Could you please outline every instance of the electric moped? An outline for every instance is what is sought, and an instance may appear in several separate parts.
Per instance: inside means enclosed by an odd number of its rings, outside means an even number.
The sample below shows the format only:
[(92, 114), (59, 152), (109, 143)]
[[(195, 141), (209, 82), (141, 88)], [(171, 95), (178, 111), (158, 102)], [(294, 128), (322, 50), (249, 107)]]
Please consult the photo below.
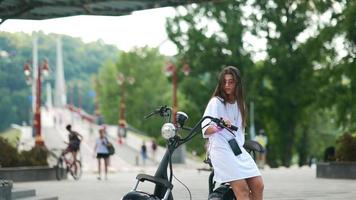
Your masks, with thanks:
[[(171, 160), (173, 152), (181, 145), (189, 141), (196, 135), (200, 132), (201, 128), (201, 124), (204, 120), (209, 119), (217, 125), (223, 128), (234, 130), (237, 130), (237, 127), (233, 126), (227, 127), (223, 120), (214, 117), (206, 116), (201, 119), (195, 124), (193, 128), (186, 127), (184, 126), (185, 122), (188, 118), (187, 114), (183, 112), (177, 112), (176, 117), (176, 124), (171, 123), (172, 109), (166, 106), (162, 106), (151, 113), (144, 118), (148, 118), (152, 116), (157, 114), (165, 118), (166, 123), (162, 126), (161, 131), (162, 136), (166, 139), (167, 145), (166, 151), (158, 167), (158, 168), (153, 176), (146, 174), (138, 174), (136, 177), (136, 182), (132, 190), (123, 197), (122, 200), (173, 200), (172, 190), (173, 188), (172, 180), (173, 174), (172, 160)], [(146, 192), (137, 190), (139, 183), (147, 181), (155, 184), (153, 193)], [(182, 130), (187, 130), (188, 132), (187, 136), (181, 138), (177, 133)], [(167, 172), (169, 168), (169, 178)]]

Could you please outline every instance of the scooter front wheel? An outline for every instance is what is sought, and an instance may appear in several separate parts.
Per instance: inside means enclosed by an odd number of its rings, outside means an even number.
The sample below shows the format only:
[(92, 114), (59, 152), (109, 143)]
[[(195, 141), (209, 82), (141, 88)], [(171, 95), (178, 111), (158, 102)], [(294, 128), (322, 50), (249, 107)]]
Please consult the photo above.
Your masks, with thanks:
[(123, 197), (122, 200), (160, 200), (159, 198), (151, 194), (139, 191), (134, 191), (130, 192)]

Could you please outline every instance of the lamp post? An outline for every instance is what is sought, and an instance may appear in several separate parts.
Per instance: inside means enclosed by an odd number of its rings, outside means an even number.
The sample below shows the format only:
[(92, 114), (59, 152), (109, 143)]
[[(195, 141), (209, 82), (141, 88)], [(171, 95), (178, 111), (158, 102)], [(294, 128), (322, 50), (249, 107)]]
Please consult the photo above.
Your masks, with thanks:
[(99, 80), (98, 77), (96, 77), (94, 78), (95, 88), (95, 92), (96, 90), (95, 97), (95, 111), (96, 121), (97, 125), (102, 125), (103, 122), (102, 117), (100, 111), (99, 103), (100, 89), (98, 89), (102, 87), (102, 85)]
[[(178, 77), (177, 67), (171, 62), (166, 65), (165, 72), (167, 76), (172, 76), (172, 80), (173, 98), (173, 122), (176, 123), (176, 114), (178, 110), (178, 102), (177, 95)], [(188, 64), (185, 63), (181, 69), (185, 76), (188, 76), (191, 70)]]
[[(35, 145), (38, 146), (44, 146), (44, 142), (41, 133), (41, 85), (42, 87), (41, 80), (42, 71), (45, 76), (48, 76), (49, 68), (47, 59), (45, 59), (42, 64), (38, 67), (37, 68), (36, 86), (36, 100), (34, 116), (34, 121), (33, 123), (35, 131)], [(24, 64), (24, 74), (26, 75), (28, 83), (32, 83), (30, 75), (31, 73), (31, 68), (29, 63)]]
[(80, 113), (82, 110), (82, 96), (81, 92), (82, 88), (82, 84), (79, 80), (77, 83), (78, 102), (78, 108)]
[[(173, 123), (176, 124), (176, 114), (178, 110), (178, 100), (177, 95), (178, 79), (178, 75), (179, 69), (171, 62), (167, 64), (165, 68), (165, 72), (167, 76), (172, 76), (173, 102)], [(173, 154), (171, 159), (173, 163), (185, 163), (185, 146), (181, 145)], [(185, 76), (189, 75), (190, 71), (190, 69), (189, 65), (185, 63), (180, 69), (181, 69)]]
[(71, 109), (74, 108), (74, 85), (75, 84), (71, 83), (69, 84), (68, 85), (69, 89), (70, 101), (70, 105)]
[(117, 82), (120, 87), (121, 92), (121, 96), (119, 106), (119, 112), (118, 129), (119, 143), (122, 143), (122, 137), (126, 137), (126, 128), (125, 111), (126, 107), (125, 102), (125, 95), (126, 95), (125, 91), (126, 87), (126, 83), (128, 83), (130, 85), (134, 84), (135, 80), (135, 78), (131, 76), (125, 76), (125, 74), (121, 73), (120, 72), (117, 76)]

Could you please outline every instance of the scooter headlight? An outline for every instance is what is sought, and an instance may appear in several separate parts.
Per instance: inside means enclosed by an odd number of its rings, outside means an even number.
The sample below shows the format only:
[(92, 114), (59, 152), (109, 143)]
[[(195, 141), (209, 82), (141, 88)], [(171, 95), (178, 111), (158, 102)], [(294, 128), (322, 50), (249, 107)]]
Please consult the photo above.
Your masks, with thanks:
[(169, 139), (175, 136), (176, 131), (176, 127), (171, 123), (166, 123), (162, 126), (161, 131), (161, 133), (164, 138), (168, 140)]

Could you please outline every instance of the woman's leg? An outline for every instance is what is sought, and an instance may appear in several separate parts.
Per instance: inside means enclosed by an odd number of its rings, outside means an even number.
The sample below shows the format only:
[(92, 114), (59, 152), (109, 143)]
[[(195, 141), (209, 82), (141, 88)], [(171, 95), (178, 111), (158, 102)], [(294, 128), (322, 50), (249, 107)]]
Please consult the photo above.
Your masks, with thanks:
[(250, 192), (249, 186), (248, 185), (246, 181), (247, 180), (238, 180), (230, 182), (230, 186), (231, 186), (235, 195), (236, 199), (241, 200), (250, 200), (249, 196)]
[(251, 191), (251, 195), (252, 199), (250, 200), (263, 200), (263, 195), (264, 185), (263, 180), (261, 176), (256, 176), (258, 177), (254, 177), (246, 179), (247, 184)]
[(77, 174), (77, 167), (76, 163), (77, 159), (76, 160), (77, 152), (76, 151), (72, 151), (72, 158), (73, 156), (72, 166), (74, 163), (74, 173)]
[(104, 159), (105, 171), (105, 179), (107, 179), (108, 165), (109, 161), (109, 157), (108, 157)]
[(74, 164), (77, 159), (77, 152), (73, 150), (72, 152), (73, 162)]
[(98, 164), (98, 172), (99, 174), (98, 179), (101, 179), (101, 167), (100, 158), (97, 158)]

